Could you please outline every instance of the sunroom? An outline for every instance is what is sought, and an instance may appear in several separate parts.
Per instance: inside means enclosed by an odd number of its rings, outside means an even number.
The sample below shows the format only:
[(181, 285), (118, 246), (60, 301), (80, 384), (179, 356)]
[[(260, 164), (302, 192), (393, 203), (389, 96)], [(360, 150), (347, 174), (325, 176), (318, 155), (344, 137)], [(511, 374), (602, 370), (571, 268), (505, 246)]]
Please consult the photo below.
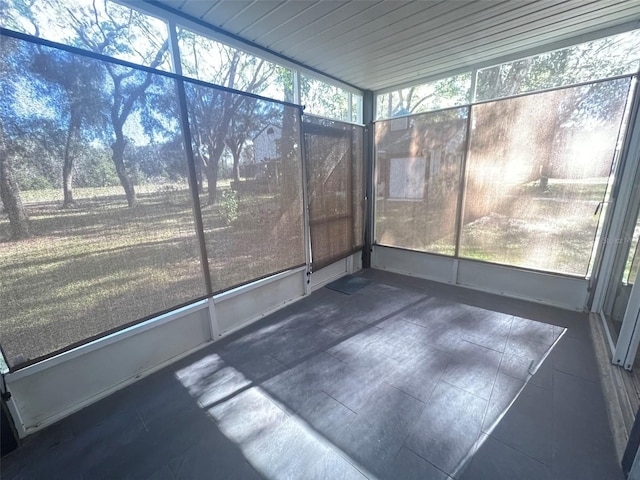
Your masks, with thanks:
[(637, 290), (640, 195), (640, 4), (634, 0), (501, 1), (165, 0), (2, 0), (0, 7), (0, 321), (3, 478), (276, 478), (591, 479), (640, 478), (640, 420), (634, 428), (640, 385), (634, 366), (640, 342), (640, 286)]

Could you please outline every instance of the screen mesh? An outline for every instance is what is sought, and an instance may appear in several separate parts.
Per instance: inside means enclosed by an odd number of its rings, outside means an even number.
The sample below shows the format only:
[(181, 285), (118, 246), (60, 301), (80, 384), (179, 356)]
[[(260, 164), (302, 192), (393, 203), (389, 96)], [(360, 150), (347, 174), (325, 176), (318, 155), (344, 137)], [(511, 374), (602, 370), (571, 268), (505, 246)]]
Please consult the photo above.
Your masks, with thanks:
[(640, 65), (640, 30), (634, 30), (557, 50), (478, 70), (477, 74), (476, 101), (488, 100), (567, 85), (594, 81), (600, 79), (637, 72)]
[(465, 107), (377, 122), (375, 134), (376, 150), (376, 215), (375, 230), (377, 244), (442, 254), (453, 255), (455, 251), (455, 239), (456, 219), (462, 160), (465, 153), (468, 109)]
[(604, 199), (631, 79), (621, 79), (514, 98), (473, 106), (462, 234), (460, 256), (535, 269), (584, 276), (587, 271), (598, 222), (598, 205)]
[(312, 267), (316, 270), (350, 254), (363, 244), (363, 158), (362, 153), (363, 127), (335, 121), (306, 117), (303, 128), (304, 133), (307, 174), (307, 191), (309, 199), (309, 210), (312, 256)]
[(394, 117), (421, 113), (464, 105), (471, 102), (471, 72), (465, 73), (410, 87), (377, 95), (376, 100), (376, 118), (380, 120)]
[(171, 71), (167, 26), (166, 22), (137, 10), (110, 0), (42, 0), (25, 2), (24, 0), (1, 0), (0, 5), (0, 26), (16, 31), (142, 65), (149, 66), (167, 71)]
[[(9, 38), (0, 38), (1, 71), (0, 123), (3, 203), (6, 209), (0, 216), (0, 341), (11, 368), (206, 295), (196, 238), (181, 132), (176, 116), (177, 104), (173, 80)], [(12, 214), (20, 204), (31, 236), (21, 233)]]
[(299, 109), (195, 84), (186, 83), (186, 92), (193, 146), (199, 180), (206, 248), (214, 291), (219, 291), (305, 263), (300, 140), (301, 140)]

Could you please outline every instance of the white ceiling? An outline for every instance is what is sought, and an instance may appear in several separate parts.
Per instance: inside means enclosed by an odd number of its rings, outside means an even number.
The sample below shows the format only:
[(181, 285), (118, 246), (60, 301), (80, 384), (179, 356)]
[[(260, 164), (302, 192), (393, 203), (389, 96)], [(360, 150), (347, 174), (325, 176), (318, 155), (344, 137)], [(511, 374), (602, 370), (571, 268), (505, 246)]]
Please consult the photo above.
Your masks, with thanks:
[(473, 66), (487, 65), (499, 59), (504, 60), (522, 53), (531, 54), (550, 44), (560, 46), (575, 37), (588, 39), (598, 32), (615, 27), (622, 30), (640, 27), (640, 0), (479, 0), (473, 1), (451, 0), (440, 1), (432, 0), (353, 0), (347, 1), (319, 0), (159, 0), (159, 2), (291, 59), (362, 89), (379, 90), (441, 75)]

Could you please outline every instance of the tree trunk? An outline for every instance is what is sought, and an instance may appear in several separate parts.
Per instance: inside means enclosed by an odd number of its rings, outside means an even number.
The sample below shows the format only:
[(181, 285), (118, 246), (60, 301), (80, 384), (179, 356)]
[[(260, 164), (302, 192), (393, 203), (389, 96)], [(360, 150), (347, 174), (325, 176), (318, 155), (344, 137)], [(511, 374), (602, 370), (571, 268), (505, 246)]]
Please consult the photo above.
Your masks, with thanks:
[(63, 169), (63, 190), (64, 198), (62, 207), (67, 208), (73, 205), (74, 203), (72, 187), (73, 181), (73, 169), (75, 161), (75, 148), (79, 126), (79, 122), (72, 115), (67, 133), (67, 137), (65, 147)]
[(203, 191), (203, 163), (201, 158), (199, 154), (195, 156), (194, 160), (195, 164), (196, 175), (197, 181), (198, 191), (201, 192)]
[(209, 145), (209, 160), (205, 169), (207, 180), (208, 204), (211, 205), (215, 204), (217, 197), (217, 183), (219, 168), (219, 159), (222, 152), (217, 152), (218, 148), (212, 148)]
[(239, 168), (240, 152), (235, 152), (234, 150), (233, 155), (233, 179), (236, 183), (240, 181)]
[(127, 174), (124, 162), (124, 153), (126, 142), (122, 133), (123, 132), (116, 132), (116, 141), (112, 144), (113, 160), (119, 180), (125, 192), (126, 199), (129, 207), (135, 206), (136, 202), (136, 195), (133, 183), (129, 178)]
[(13, 176), (13, 172), (6, 152), (0, 150), (0, 198), (5, 209), (8, 215), (11, 234), (11, 239), (16, 240), (26, 238), (30, 236), (29, 219), (21, 199), (19, 188)]

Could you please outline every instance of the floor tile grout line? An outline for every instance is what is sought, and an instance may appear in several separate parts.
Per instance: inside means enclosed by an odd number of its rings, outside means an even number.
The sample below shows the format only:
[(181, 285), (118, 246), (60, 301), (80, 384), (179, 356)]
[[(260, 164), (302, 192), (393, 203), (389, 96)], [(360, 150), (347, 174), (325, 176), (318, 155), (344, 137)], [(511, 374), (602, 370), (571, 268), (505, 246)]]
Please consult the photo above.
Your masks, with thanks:
[(149, 429), (147, 425), (142, 416), (137, 408), (135, 409), (136, 413), (136, 414), (143, 426), (146, 432), (149, 432)]
[(446, 383), (448, 385), (463, 391), (483, 401), (488, 403), (490, 399), (482, 397), (476, 393), (470, 391), (465, 388), (461, 387), (450, 382), (445, 379), (440, 379), (440, 382)]
[(324, 393), (329, 397), (342, 406), (356, 415), (360, 414), (339, 400), (334, 397), (334, 396), (327, 392), (324, 389), (320, 389), (320, 392)]
[(426, 406), (428, 402), (426, 402), (422, 400), (414, 395), (399, 388), (389, 383), (385, 380), (383, 380), (382, 383), (383, 385), (387, 385), (387, 386), (418, 401)]
[(453, 478), (450, 473), (448, 473), (430, 461), (408, 446), (404, 444), (403, 443), (403, 447), (410, 451), (423, 460), (431, 465), (439, 471), (446, 475), (448, 479), (449, 478)]
[(566, 371), (560, 368), (556, 368), (554, 364), (554, 371), (556, 371), (565, 375), (571, 376), (571, 377), (582, 380), (591, 384), (595, 384), (599, 386), (600, 386), (600, 384), (599, 379), (591, 379), (572, 373)]
[(552, 464), (548, 464), (545, 462), (538, 459), (517, 447), (492, 434), (485, 434), (489, 437), (494, 441), (498, 442), (505, 446), (514, 450), (532, 460), (550, 469), (552, 468)]
[[(483, 414), (480, 426), (481, 431), (483, 431), (484, 425), (489, 409), (491, 405), (491, 401), (494, 392), (497, 379), (500, 373), (501, 368), (505, 353), (503, 352), (500, 357), (500, 359), (496, 373), (494, 377), (489, 398)], [(514, 318), (512, 317), (511, 323), (509, 327), (509, 332), (507, 336), (507, 345), (511, 336), (511, 332), (513, 327)], [(506, 350), (506, 344), (505, 347)]]
[[(326, 350), (322, 350), (320, 351), (328, 355), (334, 359), (340, 362), (345, 365), (349, 365), (349, 363), (332, 354), (332, 353)], [(358, 354), (360, 353), (362, 352), (358, 352)]]
[[(526, 379), (521, 378), (504, 371), (499, 371), (498, 373), (508, 377), (512, 379), (524, 382), (528, 382), (532, 377), (533, 379), (533, 375), (529, 374)], [(548, 388), (538, 385), (534, 383), (531, 383), (530, 385), (537, 388), (547, 391), (549, 391), (553, 388)]]
[[(431, 391), (427, 400), (423, 402), (424, 406), (422, 409), (418, 418), (419, 419), (428, 407), (431, 400), (434, 392), (440, 382), (446, 383), (452, 385), (441, 379), (452, 358), (448, 358), (445, 366), (441, 370), (435, 383), (434, 387)], [(414, 432), (417, 427), (417, 421), (412, 428), (410, 428), (402, 444), (401, 448), (404, 447), (416, 454), (419, 457), (426, 461), (437, 469), (445, 474), (449, 479), (451, 475), (444, 471), (433, 464), (413, 450), (406, 444), (408, 440)]]

